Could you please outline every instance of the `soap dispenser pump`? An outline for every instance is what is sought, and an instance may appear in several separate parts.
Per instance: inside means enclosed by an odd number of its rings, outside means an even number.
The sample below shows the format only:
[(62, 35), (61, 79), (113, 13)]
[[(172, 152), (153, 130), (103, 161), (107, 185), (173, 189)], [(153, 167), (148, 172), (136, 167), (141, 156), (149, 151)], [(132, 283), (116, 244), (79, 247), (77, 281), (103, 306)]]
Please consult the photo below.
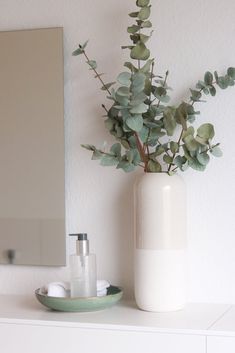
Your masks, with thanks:
[(71, 297), (92, 297), (97, 295), (96, 280), (96, 258), (95, 254), (89, 254), (89, 241), (86, 233), (79, 233), (77, 234), (70, 234), (70, 236), (77, 236), (76, 247), (76, 254), (70, 256), (71, 285)]

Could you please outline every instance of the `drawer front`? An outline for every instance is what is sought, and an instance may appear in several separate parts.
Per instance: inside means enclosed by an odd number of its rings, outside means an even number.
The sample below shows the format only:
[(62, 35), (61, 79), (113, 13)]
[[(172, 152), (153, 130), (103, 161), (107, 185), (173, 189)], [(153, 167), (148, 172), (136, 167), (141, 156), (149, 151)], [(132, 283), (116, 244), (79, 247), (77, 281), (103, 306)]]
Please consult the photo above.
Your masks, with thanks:
[(185, 335), (177, 334), (164, 334), (140, 332), (96, 329), (86, 329), (62, 327), (41, 326), (13, 324), (0, 324), (0, 352), (5, 353), (81, 353), (157, 353), (206, 353), (206, 338), (202, 336)]
[(207, 353), (234, 353), (235, 351), (235, 338), (233, 337), (221, 337), (217, 336), (219, 337), (208, 337), (207, 340)]

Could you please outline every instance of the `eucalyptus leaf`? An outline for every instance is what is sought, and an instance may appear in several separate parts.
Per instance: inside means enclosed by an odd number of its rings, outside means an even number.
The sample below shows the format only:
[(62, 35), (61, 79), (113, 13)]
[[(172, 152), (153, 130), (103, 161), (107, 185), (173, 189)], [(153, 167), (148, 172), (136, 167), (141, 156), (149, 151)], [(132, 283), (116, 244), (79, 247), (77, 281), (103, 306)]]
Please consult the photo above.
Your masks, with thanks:
[(139, 35), (140, 39), (140, 42), (145, 43), (149, 40), (150, 36), (144, 35), (145, 34), (141, 34)]
[(207, 71), (204, 76), (204, 81), (206, 85), (211, 85), (213, 81), (213, 74), (211, 72)]
[(187, 110), (187, 106), (184, 102), (182, 103), (181, 103), (179, 107), (176, 109), (175, 114), (175, 118), (176, 122), (182, 125), (184, 131), (185, 130), (186, 132), (187, 128), (187, 116), (188, 118)]
[(145, 113), (148, 109), (148, 105), (144, 104), (145, 103), (141, 103), (138, 105), (134, 106), (130, 109), (130, 113), (133, 114), (140, 114)]
[(199, 171), (204, 171), (206, 167), (207, 166), (200, 164), (202, 163), (199, 163), (197, 159), (192, 159), (188, 161), (189, 166), (193, 169)]
[(187, 160), (183, 165), (182, 163), (181, 169), (180, 167), (181, 171), (186, 171), (187, 170), (189, 166), (189, 162)]
[[(137, 136), (131, 135), (128, 139), (130, 147), (133, 148), (137, 148), (136, 137)], [(140, 132), (139, 135), (140, 137)]]
[(154, 60), (155, 59), (149, 59), (142, 67), (139, 71), (146, 74), (147, 73), (149, 72), (152, 64), (153, 64)]
[(163, 96), (156, 97), (158, 98), (160, 102), (164, 103), (168, 103), (170, 101), (170, 97), (167, 95)]
[(160, 145), (156, 147), (154, 154), (155, 157), (156, 155), (156, 157), (160, 155), (165, 152), (165, 150), (163, 146), (161, 145)]
[(235, 79), (235, 68), (233, 67), (229, 67), (227, 71), (227, 73), (234, 81)]
[(172, 136), (174, 133), (176, 126), (176, 121), (173, 113), (168, 109), (164, 113), (163, 121), (164, 125), (165, 128), (168, 136)]
[(199, 127), (197, 131), (197, 135), (203, 140), (206, 142), (210, 140), (214, 137), (215, 134), (213, 125), (209, 123), (205, 123)]
[(145, 44), (140, 42), (132, 49), (130, 55), (132, 59), (141, 60), (147, 60), (149, 58), (150, 54), (149, 48), (148, 50), (145, 45)]
[(130, 50), (135, 46), (133, 45), (125, 45), (120, 47), (122, 48), (120, 49), (130, 49)]
[(132, 79), (131, 89), (134, 95), (138, 94), (139, 93), (143, 92), (144, 88), (145, 88), (145, 84), (146, 76), (142, 73), (138, 72), (140, 73), (137, 73), (133, 74)]
[(77, 56), (83, 54), (84, 52), (84, 50), (80, 47), (78, 48), (74, 51), (72, 53), (73, 56)]
[(133, 34), (139, 31), (140, 27), (141, 26), (133, 25), (127, 28), (127, 32)]
[(163, 156), (164, 163), (165, 161), (167, 164), (171, 164), (173, 162), (173, 158), (166, 154)]
[(181, 169), (182, 165), (187, 161), (186, 158), (179, 155), (174, 159), (173, 163)]
[(137, 0), (136, 3), (137, 6), (140, 7), (144, 7), (148, 5), (150, 1), (151, 0)]
[(101, 151), (97, 150), (95, 150), (92, 155), (92, 158), (90, 159), (94, 160), (98, 160), (102, 158), (103, 154)]
[(115, 124), (115, 120), (111, 118), (109, 118), (105, 120), (105, 126), (110, 132), (112, 130)]
[(129, 87), (131, 83), (131, 74), (128, 72), (123, 72), (119, 74), (117, 78), (117, 80), (121, 85)]
[(151, 28), (152, 26), (152, 25), (151, 21), (147, 20), (148, 21), (144, 21), (141, 25), (142, 28)]
[(135, 116), (131, 116), (127, 118), (126, 123), (129, 128), (134, 131), (139, 132), (140, 132), (143, 126), (143, 120), (142, 115), (133, 115)]
[(132, 172), (135, 168), (135, 166), (127, 161), (123, 160), (119, 162), (116, 168), (118, 169), (122, 169), (126, 172)]
[(139, 12), (131, 12), (133, 13), (129, 13), (129, 16), (134, 18), (138, 17)]
[(205, 82), (203, 81), (201, 81), (199, 80), (196, 85), (196, 88), (200, 90), (205, 88), (206, 86)]
[(115, 143), (110, 149), (110, 150), (115, 156), (120, 157), (121, 155), (121, 144), (119, 143)]
[(117, 158), (114, 156), (106, 154), (104, 154), (101, 159), (100, 164), (103, 166), (114, 166), (118, 164), (119, 162), (118, 158)]
[(160, 163), (154, 160), (150, 159), (148, 162), (147, 167), (149, 172), (161, 172), (162, 168)]
[(149, 129), (144, 126), (143, 126), (139, 133), (139, 136), (142, 142), (145, 143), (146, 143), (149, 135)]
[(195, 131), (193, 126), (189, 126), (186, 131), (183, 131), (182, 137), (183, 141), (185, 137), (189, 135), (193, 135), (192, 136), (194, 135), (194, 131)]
[(101, 87), (101, 90), (108, 90), (111, 86), (115, 84), (117, 82), (109, 82), (111, 83), (107, 83)]
[(90, 67), (92, 69), (96, 69), (97, 68), (97, 64), (95, 60), (88, 60), (87, 63)]
[(132, 163), (137, 166), (141, 161), (140, 153), (139, 153), (138, 149), (133, 149), (133, 159)]
[(224, 76), (220, 76), (222, 77), (218, 77), (217, 82), (218, 86), (222, 89), (226, 89), (229, 85), (229, 81), (228, 77)]
[(137, 94), (132, 96), (131, 98), (130, 105), (133, 106), (139, 105), (139, 104), (144, 102), (146, 100), (147, 96), (144, 92), (139, 92), (141, 93), (137, 93)]
[(183, 140), (189, 152), (190, 151), (196, 151), (198, 150), (200, 146), (199, 144), (192, 135), (187, 135)]
[(116, 133), (116, 137), (119, 138), (123, 137), (124, 132), (121, 126), (120, 126), (116, 124), (115, 129)]
[(209, 89), (209, 91), (211, 95), (211, 96), (215, 96), (216, 94), (216, 88), (213, 86), (212, 85)]
[(124, 139), (122, 139), (121, 142), (122, 146), (126, 149), (129, 149), (130, 147), (130, 145), (128, 141)]
[(178, 143), (177, 143), (173, 141), (171, 141), (170, 144), (170, 149), (173, 154), (175, 154), (179, 151), (179, 147)]
[(146, 7), (142, 7), (138, 14), (138, 18), (143, 21), (148, 19), (150, 15), (151, 11), (151, 7), (149, 6), (144, 6)]
[(120, 109), (120, 110), (125, 109), (128, 107), (129, 103), (129, 98), (126, 96), (120, 95), (116, 93), (115, 96), (116, 101), (121, 105), (115, 106)]
[(88, 43), (88, 39), (83, 45), (79, 45), (78, 49), (77, 49), (74, 51), (73, 51), (72, 55), (75, 56), (76, 56), (80, 55), (84, 53), (84, 50)]
[(218, 157), (222, 157), (223, 154), (222, 151), (218, 145), (214, 146), (210, 149), (210, 152), (213, 156)]
[(200, 92), (200, 91), (190, 89), (191, 95), (191, 97), (190, 97), (192, 101), (196, 102), (200, 101), (200, 99), (202, 95)]
[(85, 49), (89, 41), (90, 40), (86, 40), (84, 44), (81, 46), (83, 50), (84, 49)]
[(203, 152), (203, 153), (198, 152), (197, 155), (197, 157), (196, 157), (199, 163), (203, 165), (207, 165), (209, 163), (210, 159), (209, 154), (208, 156), (207, 152)]
[(139, 70), (130, 62), (125, 62), (124, 65), (126, 67), (132, 72), (136, 72)]
[(128, 87), (124, 86), (121, 87), (120, 86), (116, 92), (116, 94), (120, 96), (124, 96), (129, 97), (130, 95), (130, 91)]
[(96, 149), (97, 148), (93, 145), (87, 144), (81, 144), (81, 148), (82, 147), (86, 149), (91, 151), (95, 151)]

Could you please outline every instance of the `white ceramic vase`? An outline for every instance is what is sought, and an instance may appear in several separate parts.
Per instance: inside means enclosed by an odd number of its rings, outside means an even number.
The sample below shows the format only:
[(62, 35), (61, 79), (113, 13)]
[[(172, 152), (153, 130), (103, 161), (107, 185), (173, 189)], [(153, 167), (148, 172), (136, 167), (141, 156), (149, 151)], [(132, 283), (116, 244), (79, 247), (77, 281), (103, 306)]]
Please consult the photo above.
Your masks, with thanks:
[(177, 175), (170, 176), (166, 173), (144, 173), (136, 180), (134, 191), (135, 213), (135, 297), (138, 307), (143, 310), (158, 312), (165, 312), (179, 310), (184, 307), (186, 300), (186, 225), (186, 187), (181, 177)]

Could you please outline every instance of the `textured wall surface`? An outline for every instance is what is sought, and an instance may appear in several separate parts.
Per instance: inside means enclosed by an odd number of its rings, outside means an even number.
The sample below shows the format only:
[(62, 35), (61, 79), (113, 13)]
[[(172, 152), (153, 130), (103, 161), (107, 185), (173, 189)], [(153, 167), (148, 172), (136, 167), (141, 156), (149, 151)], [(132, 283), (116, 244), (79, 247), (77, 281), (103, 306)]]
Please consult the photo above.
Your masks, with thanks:
[[(64, 26), (65, 81), (66, 190), (67, 232), (85, 231), (89, 233), (92, 248), (98, 255), (98, 275), (124, 287), (127, 294), (131, 294), (133, 285), (132, 246), (132, 187), (135, 175), (127, 175), (120, 171), (100, 167), (96, 161), (90, 161), (88, 152), (80, 148), (81, 143), (93, 143), (101, 146), (104, 140), (108, 142), (112, 141), (105, 130), (100, 116), (103, 114), (101, 106), (104, 96), (98, 89), (99, 83), (94, 80), (83, 61), (70, 55), (80, 41), (90, 40), (88, 52), (92, 58), (96, 58), (101, 71), (107, 73), (107, 81), (115, 78), (121, 69), (123, 61), (127, 58), (126, 53), (119, 50), (121, 45), (129, 43), (125, 28), (131, 21), (126, 14), (135, 9), (135, 0), (0, 0), (0, 30)], [(235, 146), (232, 139), (235, 128), (235, 88), (231, 88), (225, 92), (221, 90), (216, 97), (208, 99), (208, 103), (201, 106), (201, 115), (198, 120), (198, 124), (209, 121), (215, 124), (217, 132), (217, 140), (221, 141), (224, 154), (223, 159), (213, 159), (205, 173), (190, 171), (183, 175), (188, 188), (189, 297), (190, 301), (235, 302), (235, 219), (234, 215), (235, 203)], [(158, 73), (164, 73), (168, 68), (171, 72), (169, 83), (174, 89), (172, 97), (174, 102), (188, 98), (188, 88), (201, 78), (205, 71), (217, 69), (222, 73), (229, 66), (235, 66), (235, 2), (231, 0), (180, 0), (153, 0), (152, 16), (155, 30), (151, 43), (152, 52), (156, 56)], [(0, 266), (0, 293), (31, 293), (37, 287), (49, 281), (67, 279), (69, 268), (12, 267)]]

